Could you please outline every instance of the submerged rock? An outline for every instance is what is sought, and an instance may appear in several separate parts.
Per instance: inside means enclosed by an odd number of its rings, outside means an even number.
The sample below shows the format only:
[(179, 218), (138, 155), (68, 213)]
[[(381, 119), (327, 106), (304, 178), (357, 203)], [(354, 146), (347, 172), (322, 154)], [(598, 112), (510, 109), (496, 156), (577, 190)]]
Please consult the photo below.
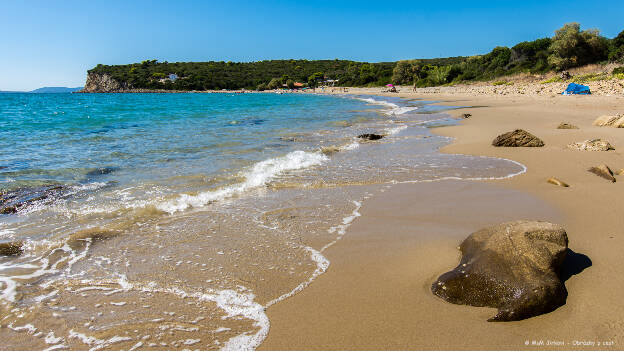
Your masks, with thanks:
[(484, 306), (498, 308), (498, 313), (487, 321), (510, 321), (519, 320), (550, 312), (566, 303), (567, 292), (559, 273), (567, 252), (568, 240), (566, 232), (560, 225), (538, 221), (517, 221), (505, 223), (482, 229), (470, 235), (460, 246), (462, 257), (459, 265), (453, 270), (443, 274), (433, 283), (431, 290), (437, 296), (451, 303), (483, 307)]
[(547, 180), (548, 183), (563, 187), (568, 187), (570, 186), (566, 183), (554, 177), (552, 177)]
[(14, 256), (21, 255), (23, 252), (22, 243), (20, 242), (8, 242), (4, 243), (0, 243), (0, 256)]
[(616, 182), (616, 178), (613, 176), (613, 172), (612, 171), (605, 163), (601, 165), (589, 168), (588, 171), (612, 182)]
[(499, 147), (540, 147), (544, 146), (544, 142), (539, 138), (524, 130), (520, 129), (515, 129), (517, 130), (500, 135), (493, 140), (492, 145)]
[(28, 187), (24, 187), (8, 191), (0, 192), (0, 214), (13, 214), (23, 208), (31, 205), (37, 202), (57, 197), (66, 189), (62, 186), (56, 185), (45, 185), (47, 186)]
[(615, 148), (607, 141), (599, 139), (594, 139), (590, 140), (587, 140), (570, 144), (567, 147), (571, 149), (579, 150), (596, 151), (604, 151), (615, 150)]
[(325, 146), (320, 148), (321, 153), (322, 153), (325, 155), (329, 156), (340, 151), (340, 147), (334, 146)]
[(557, 129), (580, 129), (577, 126), (567, 123), (562, 122), (562, 123), (558, 125)]
[(382, 135), (374, 134), (360, 134), (362, 135), (358, 135), (358, 138), (371, 141), (374, 140), (378, 140), (383, 138), (383, 136)]

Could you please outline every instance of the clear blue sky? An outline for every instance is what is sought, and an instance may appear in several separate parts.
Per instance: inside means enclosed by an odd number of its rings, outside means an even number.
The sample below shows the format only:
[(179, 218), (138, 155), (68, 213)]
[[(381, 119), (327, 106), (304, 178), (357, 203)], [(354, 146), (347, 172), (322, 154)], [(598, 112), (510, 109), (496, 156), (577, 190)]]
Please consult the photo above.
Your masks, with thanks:
[(403, 59), (482, 54), (499, 45), (510, 46), (518, 42), (552, 35), (554, 30), (571, 21), (580, 22), (583, 28), (598, 28), (609, 38), (624, 30), (624, 1), (577, 0), (555, 1), (452, 1), (338, 1), (235, 1), (158, 1), (109, 0), (105, 1), (58, 1), (0, 0), (0, 90), (29, 90), (43, 86), (82, 86), (88, 69), (98, 64), (123, 64), (149, 59), (176, 61), (250, 61), (285, 58), (330, 59), (338, 58), (376, 62)]

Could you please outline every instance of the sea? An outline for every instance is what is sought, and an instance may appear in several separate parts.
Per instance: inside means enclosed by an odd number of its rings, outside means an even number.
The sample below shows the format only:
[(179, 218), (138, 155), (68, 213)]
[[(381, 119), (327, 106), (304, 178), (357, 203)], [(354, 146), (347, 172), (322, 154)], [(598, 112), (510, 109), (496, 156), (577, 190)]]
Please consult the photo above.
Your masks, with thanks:
[[(324, 253), (349, 233), (349, 226), (360, 217), (360, 208), (391, 184), (452, 179), (489, 179), (509, 177), (526, 171), (523, 165), (509, 160), (439, 153), (439, 149), (452, 140), (431, 133), (430, 128), (459, 123), (447, 113), (453, 107), (437, 105), (432, 101), (377, 96), (255, 93), (121, 94), (35, 94), (7, 93), (0, 96), (0, 244), (13, 249), (0, 256), (0, 337), (3, 350), (254, 350), (268, 336), (271, 324), (265, 310), (305, 289), (332, 266)], [(357, 137), (368, 132), (384, 136), (373, 142)]]

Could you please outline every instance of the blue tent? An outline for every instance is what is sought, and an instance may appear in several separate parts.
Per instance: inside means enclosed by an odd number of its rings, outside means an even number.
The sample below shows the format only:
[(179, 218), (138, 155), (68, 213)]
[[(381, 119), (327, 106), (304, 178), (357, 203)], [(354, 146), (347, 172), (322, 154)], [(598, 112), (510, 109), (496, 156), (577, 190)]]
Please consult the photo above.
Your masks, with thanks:
[(591, 94), (590, 89), (588, 86), (586, 86), (574, 83), (570, 83), (566, 89), (562, 94), (563, 95), (577, 94), (581, 94), (586, 95)]

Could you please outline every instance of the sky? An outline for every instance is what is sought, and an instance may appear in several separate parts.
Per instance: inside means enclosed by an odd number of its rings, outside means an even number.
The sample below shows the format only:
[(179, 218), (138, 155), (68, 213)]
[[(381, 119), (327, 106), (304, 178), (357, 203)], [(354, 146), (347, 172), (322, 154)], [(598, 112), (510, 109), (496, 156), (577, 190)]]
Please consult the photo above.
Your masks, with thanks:
[(624, 29), (624, 1), (579, 0), (553, 1), (453, 1), (366, 1), (302, 1), (236, 1), (194, 1), (72, 0), (58, 1), (0, 0), (0, 90), (26, 91), (45, 86), (83, 86), (86, 79), (86, 71), (98, 64), (125, 64), (150, 59), (173, 62), (180, 61), (255, 61), (273, 59), (345, 59), (373, 62), (407, 59), (473, 55), (486, 53), (496, 46), (512, 46), (519, 42), (550, 36), (566, 22), (579, 22), (583, 28), (599, 28), (604, 36), (612, 38)]

